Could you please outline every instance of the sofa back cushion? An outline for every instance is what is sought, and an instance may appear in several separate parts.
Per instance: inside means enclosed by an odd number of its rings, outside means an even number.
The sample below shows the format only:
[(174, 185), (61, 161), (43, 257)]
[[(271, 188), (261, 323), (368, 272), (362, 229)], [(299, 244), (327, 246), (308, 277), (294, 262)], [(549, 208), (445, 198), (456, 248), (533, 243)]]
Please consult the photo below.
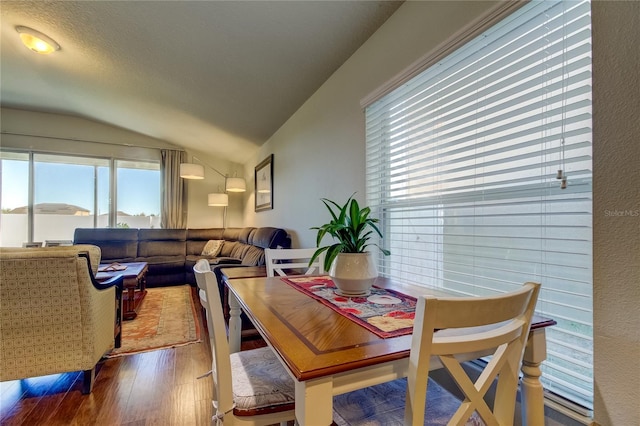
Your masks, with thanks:
[(184, 257), (186, 254), (186, 229), (140, 229), (138, 235), (139, 235), (138, 250), (138, 259), (142, 258), (158, 256), (180, 256)]
[(247, 251), (251, 246), (240, 242), (236, 242), (234, 247), (231, 252), (230, 257), (238, 259), (243, 259), (244, 256)]
[(269, 227), (263, 227), (261, 228), (257, 228), (254, 233), (251, 234), (251, 238), (249, 244), (262, 248), (291, 248), (291, 240), (287, 233), (284, 229)]
[(265, 258), (264, 249), (254, 246), (250, 245), (245, 253), (244, 257), (242, 259), (242, 265), (249, 266), (259, 266), (265, 264)]
[(81, 244), (91, 244), (100, 247), (101, 251), (101, 258), (103, 263), (107, 263), (115, 261), (122, 262), (133, 262), (137, 256), (138, 250), (138, 229), (116, 228), (76, 228), (74, 232), (74, 245)]
[(200, 256), (206, 244), (209, 240), (223, 240), (223, 236), (224, 228), (211, 228), (207, 229), (187, 229), (186, 234), (186, 255), (188, 256), (193, 255)]
[(243, 228), (225, 228), (222, 239), (226, 241), (238, 241), (239, 239), (240, 232)]
[(256, 228), (252, 227), (245, 227), (240, 230), (238, 236), (238, 241), (245, 244), (250, 244), (250, 242), (256, 230)]
[(220, 257), (232, 257), (232, 253), (236, 247), (240, 244), (236, 241), (233, 241), (225, 240), (222, 247), (220, 253), (217, 255)]

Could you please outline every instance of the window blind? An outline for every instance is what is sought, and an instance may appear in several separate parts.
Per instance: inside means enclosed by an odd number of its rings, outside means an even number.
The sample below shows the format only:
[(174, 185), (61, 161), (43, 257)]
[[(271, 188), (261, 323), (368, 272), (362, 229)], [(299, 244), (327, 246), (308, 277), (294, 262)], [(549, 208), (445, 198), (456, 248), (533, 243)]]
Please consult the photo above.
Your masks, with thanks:
[(591, 25), (589, 1), (543, 1), (530, 3), (366, 108), (366, 200), (379, 219), (385, 238), (378, 243), (391, 251), (391, 255), (378, 257), (379, 274), (421, 285), (439, 287), (465, 295), (489, 295), (516, 289), (529, 280), (543, 283), (536, 312), (559, 322), (547, 330), (548, 357), (542, 368), (544, 388), (591, 410), (593, 402), (592, 363), (592, 218), (591, 125)]

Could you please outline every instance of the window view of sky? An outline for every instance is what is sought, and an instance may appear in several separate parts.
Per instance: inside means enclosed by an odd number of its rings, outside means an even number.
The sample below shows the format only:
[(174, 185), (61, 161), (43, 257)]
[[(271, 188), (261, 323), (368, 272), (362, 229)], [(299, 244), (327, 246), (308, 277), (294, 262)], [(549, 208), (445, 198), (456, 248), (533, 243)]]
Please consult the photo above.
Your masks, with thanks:
[[(34, 203), (64, 203), (78, 206), (93, 212), (94, 208), (94, 166), (36, 162), (35, 169)], [(131, 215), (146, 214), (160, 215), (160, 205), (159, 170), (117, 168), (117, 210)], [(10, 161), (4, 160), (2, 166), (2, 209), (12, 209), (28, 205), (28, 161)], [(108, 190), (109, 186), (108, 167), (97, 167), (98, 191), (98, 214), (108, 213)]]

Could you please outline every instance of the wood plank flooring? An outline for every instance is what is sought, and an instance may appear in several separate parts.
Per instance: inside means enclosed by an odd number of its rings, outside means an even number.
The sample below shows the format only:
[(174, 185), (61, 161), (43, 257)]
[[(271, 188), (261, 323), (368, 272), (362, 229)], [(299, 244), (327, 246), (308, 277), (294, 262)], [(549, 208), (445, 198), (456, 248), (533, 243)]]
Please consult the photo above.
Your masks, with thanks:
[[(210, 425), (212, 414), (212, 382), (210, 376), (200, 379), (196, 378), (211, 369), (211, 353), (205, 327), (200, 327), (203, 331), (202, 342), (180, 347), (149, 352), (106, 360), (99, 364), (93, 391), (90, 395), (81, 395), (82, 376), (80, 372), (69, 373), (0, 383), (0, 426), (74, 425), (122, 425), (131, 426), (154, 425)], [(259, 339), (243, 342), (243, 350), (261, 346), (265, 343)]]

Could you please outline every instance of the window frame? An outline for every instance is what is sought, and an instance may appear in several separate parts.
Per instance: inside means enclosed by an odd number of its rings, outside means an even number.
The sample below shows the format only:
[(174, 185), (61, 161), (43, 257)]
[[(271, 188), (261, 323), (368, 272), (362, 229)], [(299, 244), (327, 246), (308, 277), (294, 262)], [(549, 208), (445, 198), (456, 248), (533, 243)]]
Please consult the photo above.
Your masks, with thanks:
[[(456, 51), (494, 25), (520, 8), (526, 6), (525, 2), (516, 2), (521, 4), (516, 8), (499, 8), (491, 12), (489, 16), (479, 20), (442, 46), (421, 59), (417, 64), (405, 71), (403, 75), (398, 76), (366, 98), (362, 102), (366, 114), (368, 109), (377, 102), (408, 83), (415, 77), (450, 54)], [(370, 186), (378, 186), (391, 185), (391, 181), (389, 176), (390, 170), (382, 166), (373, 175), (369, 175), (369, 158), (367, 158), (367, 174), (365, 178), (367, 182), (367, 202), (381, 220), (380, 224), (386, 238), (378, 242), (386, 248), (393, 250), (390, 246), (389, 240), (394, 234), (390, 220), (390, 211), (386, 210), (389, 205), (371, 197)], [(379, 268), (384, 273), (392, 259), (388, 257), (378, 256)], [(390, 157), (392, 153), (389, 146), (381, 147), (375, 147), (382, 150), (387, 149), (385, 156)], [(369, 146), (370, 130), (368, 122), (366, 131), (367, 137), (367, 152), (370, 148)], [(593, 285), (593, 271), (591, 267), (591, 289)], [(591, 407), (587, 407), (586, 413), (589, 414)], [(574, 410), (576, 406), (569, 403), (568, 404)], [(386, 193), (382, 189), (379, 193)], [(381, 181), (370, 184), (376, 180)], [(379, 208), (380, 204), (386, 206)], [(433, 281), (438, 281), (436, 276)], [(593, 375), (593, 365), (591, 371)]]
[[(157, 165), (159, 173), (161, 166), (161, 161), (153, 159), (137, 159), (108, 157), (97, 155), (75, 154), (64, 152), (52, 152), (36, 150), (24, 150), (17, 148), (9, 148), (0, 150), (5, 154), (28, 155), (28, 188), (27, 221), (27, 242), (34, 242), (35, 226), (34, 208), (35, 196), (35, 175), (34, 166), (38, 155), (55, 157), (56, 156), (67, 159), (72, 158), (85, 159), (99, 161), (107, 161), (108, 165), (102, 167), (108, 167), (108, 219), (106, 228), (112, 228), (117, 226), (117, 214), (118, 210), (116, 193), (117, 189), (117, 164), (119, 161), (127, 163), (144, 163)], [(94, 202), (92, 207), (94, 211), (93, 227), (98, 229), (98, 191), (97, 182), (94, 185)], [(158, 195), (162, 197), (160, 173), (158, 175)], [(161, 217), (161, 210), (157, 215), (153, 215), (158, 218), (158, 224)], [(161, 206), (161, 199), (157, 204)], [(0, 161), (4, 160), (0, 156)]]

